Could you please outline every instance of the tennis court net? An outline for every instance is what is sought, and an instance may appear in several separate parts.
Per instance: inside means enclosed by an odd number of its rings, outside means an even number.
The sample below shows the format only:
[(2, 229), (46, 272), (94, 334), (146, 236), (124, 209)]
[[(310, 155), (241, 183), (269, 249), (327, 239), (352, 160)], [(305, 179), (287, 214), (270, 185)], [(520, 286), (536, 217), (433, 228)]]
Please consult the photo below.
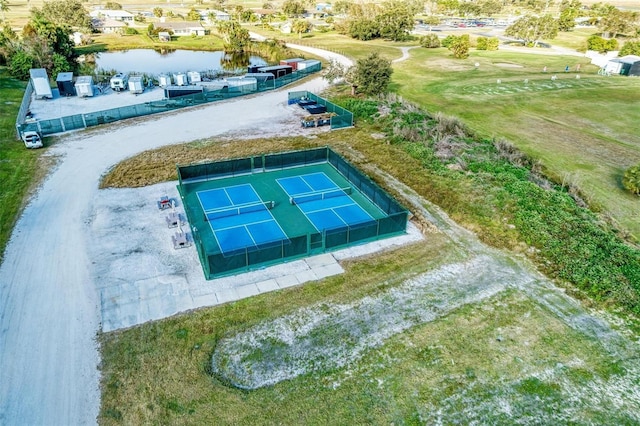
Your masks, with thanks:
[(290, 197), (290, 203), (295, 205), (296, 204), (301, 204), (306, 202), (322, 200), (335, 197), (346, 196), (350, 195), (352, 192), (352, 187), (346, 187), (344, 188), (337, 188), (329, 190), (324, 191), (320, 191), (300, 194)]
[(260, 202), (248, 204), (240, 205), (205, 211), (205, 220), (208, 221), (231, 216), (260, 211), (271, 209), (275, 206), (275, 201), (268, 201), (266, 202)]

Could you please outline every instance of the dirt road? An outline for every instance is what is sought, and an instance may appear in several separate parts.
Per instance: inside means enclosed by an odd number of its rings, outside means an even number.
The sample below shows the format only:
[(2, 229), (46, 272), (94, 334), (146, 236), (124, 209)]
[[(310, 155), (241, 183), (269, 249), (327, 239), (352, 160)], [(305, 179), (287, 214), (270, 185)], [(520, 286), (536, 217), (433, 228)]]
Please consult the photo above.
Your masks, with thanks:
[[(63, 136), (47, 153), (58, 158), (59, 162), (25, 209), (8, 244), (4, 262), (0, 267), (0, 425), (67, 425), (94, 424), (99, 410), (99, 355), (95, 337), (100, 328), (99, 303), (94, 283), (91, 278), (91, 259), (87, 256), (86, 219), (97, 193), (100, 176), (118, 162), (139, 152), (164, 145), (181, 143), (231, 132), (239, 134), (281, 135), (286, 117), (286, 92), (292, 90), (320, 91), (327, 84), (319, 77), (300, 85), (275, 92), (222, 102), (190, 110), (153, 116), (141, 122), (132, 120)], [(300, 49), (350, 63), (348, 59), (335, 54), (301, 46)]]

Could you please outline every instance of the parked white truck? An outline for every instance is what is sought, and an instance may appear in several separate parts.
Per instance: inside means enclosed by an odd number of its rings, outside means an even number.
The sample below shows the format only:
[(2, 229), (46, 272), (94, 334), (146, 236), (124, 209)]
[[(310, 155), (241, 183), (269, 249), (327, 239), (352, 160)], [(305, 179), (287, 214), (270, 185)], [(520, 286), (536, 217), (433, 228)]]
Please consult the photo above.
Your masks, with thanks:
[(39, 133), (35, 131), (25, 131), (21, 133), (21, 137), (26, 147), (32, 149), (39, 148), (43, 147), (42, 139)]

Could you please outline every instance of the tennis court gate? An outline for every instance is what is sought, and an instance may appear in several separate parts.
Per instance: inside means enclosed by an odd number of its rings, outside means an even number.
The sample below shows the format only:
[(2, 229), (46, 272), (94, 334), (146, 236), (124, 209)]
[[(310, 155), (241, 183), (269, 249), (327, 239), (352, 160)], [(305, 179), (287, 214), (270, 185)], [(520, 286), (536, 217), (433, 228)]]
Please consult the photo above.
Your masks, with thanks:
[[(337, 153), (326, 147), (316, 149), (278, 153), (220, 161), (211, 163), (177, 166), (179, 189), (206, 278), (210, 279), (248, 269), (255, 265), (275, 264), (287, 259), (299, 258), (324, 252), (331, 249), (359, 242), (376, 240), (405, 233), (409, 212), (381, 188)], [(385, 217), (361, 224), (337, 228), (318, 233), (310, 233), (306, 235), (288, 236), (288, 240), (263, 247), (253, 247), (240, 250), (231, 254), (224, 255), (220, 252), (211, 253), (207, 251), (199, 230), (193, 225), (202, 213), (199, 206), (184, 202), (191, 183), (242, 175), (265, 172), (320, 163), (329, 163), (348, 180), (353, 188), (357, 189), (385, 213)]]

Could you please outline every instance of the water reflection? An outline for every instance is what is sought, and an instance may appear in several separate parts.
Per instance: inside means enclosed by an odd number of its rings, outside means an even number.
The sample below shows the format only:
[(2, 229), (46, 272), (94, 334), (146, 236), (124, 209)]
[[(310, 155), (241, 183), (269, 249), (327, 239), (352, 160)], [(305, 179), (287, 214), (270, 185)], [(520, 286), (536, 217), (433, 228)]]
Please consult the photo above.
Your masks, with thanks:
[(197, 71), (209, 74), (224, 73), (236, 73), (245, 72), (248, 65), (269, 65), (263, 58), (245, 53), (241, 54), (230, 54), (219, 51), (209, 52), (162, 48), (158, 50), (148, 49), (135, 49), (123, 51), (103, 52), (84, 56), (84, 65), (94, 69), (131, 73), (136, 73), (150, 75), (158, 75), (164, 73), (172, 73), (192, 71)]

